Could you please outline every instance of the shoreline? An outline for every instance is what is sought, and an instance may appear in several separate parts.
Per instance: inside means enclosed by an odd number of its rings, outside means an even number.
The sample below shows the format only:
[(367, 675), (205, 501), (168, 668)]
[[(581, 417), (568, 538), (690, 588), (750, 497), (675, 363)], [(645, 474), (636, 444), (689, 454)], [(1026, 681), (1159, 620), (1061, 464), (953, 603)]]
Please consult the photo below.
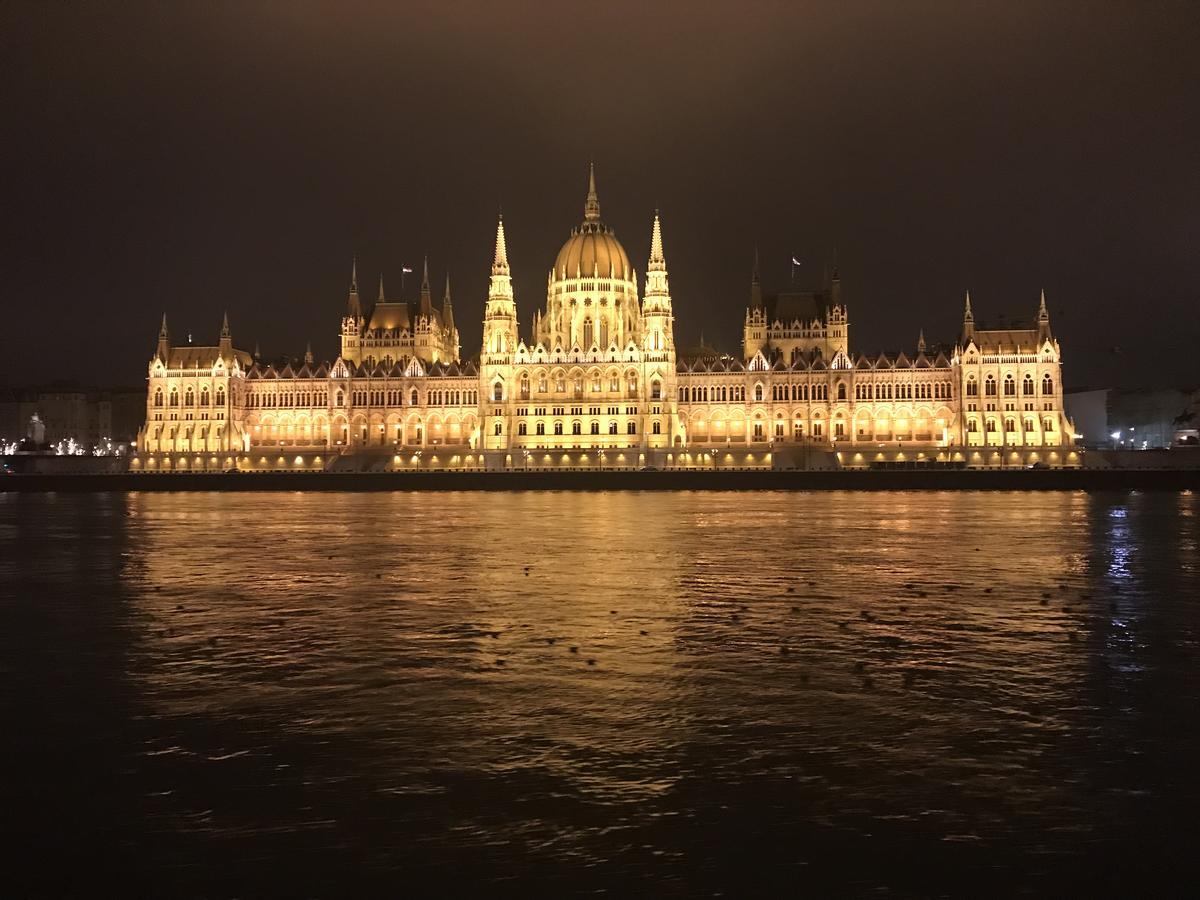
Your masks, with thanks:
[(511, 472), (291, 473), (176, 473), (155, 475), (124, 473), (45, 474), (14, 474), (0, 477), (0, 493), (186, 491), (509, 491), (513, 490), (764, 491), (864, 490), (869, 491), (946, 490), (1019, 491), (1102, 491), (1115, 490), (1200, 491), (1200, 469), (1053, 469), (1049, 470), (996, 470), (856, 471), (698, 470), (582, 472)]

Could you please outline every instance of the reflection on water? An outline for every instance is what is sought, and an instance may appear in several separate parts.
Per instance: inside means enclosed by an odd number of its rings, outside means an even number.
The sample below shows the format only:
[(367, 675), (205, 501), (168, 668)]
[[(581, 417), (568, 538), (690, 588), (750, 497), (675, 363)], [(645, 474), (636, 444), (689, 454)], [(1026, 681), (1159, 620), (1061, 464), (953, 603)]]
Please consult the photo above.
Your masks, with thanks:
[(0, 624), (4, 689), (7, 839), (33, 859), (80, 861), (32, 869), (30, 886), (65, 889), (116, 878), (144, 893), (340, 893), (357, 884), (395, 893), (439, 878), (445, 887), (492, 882), (502, 894), (537, 886), (557, 892), (743, 893), (752, 888), (841, 886), (845, 892), (1051, 893), (1132, 888), (1163, 864), (1181, 879), (1190, 863), (1200, 692), (1198, 498), (1171, 494), (540, 493), (417, 494), (4, 496), (0, 500)]

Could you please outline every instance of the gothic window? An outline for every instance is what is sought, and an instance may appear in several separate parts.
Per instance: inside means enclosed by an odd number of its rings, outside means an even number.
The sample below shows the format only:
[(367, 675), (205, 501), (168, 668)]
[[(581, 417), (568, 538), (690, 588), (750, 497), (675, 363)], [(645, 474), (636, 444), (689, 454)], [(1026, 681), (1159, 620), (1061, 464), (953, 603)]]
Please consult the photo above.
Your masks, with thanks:
[(763, 385), (761, 383), (755, 385), (754, 398), (756, 402), (762, 402), (764, 395)]
[(1042, 383), (1042, 394), (1048, 396), (1054, 394), (1054, 388), (1052, 379), (1050, 375), (1046, 374), (1043, 378)]
[(838, 388), (837, 399), (840, 401), (845, 401), (847, 398), (846, 391), (846, 387), (844, 383), (839, 383)]
[(601, 317), (600, 322), (600, 339), (599, 341), (601, 348), (607, 348), (609, 341), (609, 331), (608, 322), (606, 317)]
[(186, 391), (185, 398), (185, 406), (190, 407), (194, 405), (195, 397), (193, 389), (189, 386)]
[(583, 347), (586, 349), (591, 347), (593, 343), (593, 326), (592, 319), (590, 317), (585, 317), (583, 325)]
[(153, 406), (160, 408), (163, 406), (163, 393), (160, 387), (155, 392)]
[(620, 377), (614, 374), (610, 378), (610, 386), (609, 388), (610, 392), (615, 393), (619, 392), (620, 386)]
[(503, 399), (503, 386), (501, 382), (495, 382), (493, 389), (493, 396), (494, 402), (501, 402)]
[(1044, 430), (1049, 433), (1054, 431), (1054, 421), (1052, 417), (1047, 417), (1044, 421)]
[(522, 376), (520, 383), (520, 399), (529, 399), (529, 380), (527, 376)]
[(1026, 374), (1023, 381), (1023, 389), (1022, 391), (1024, 396), (1031, 396), (1035, 394), (1033, 378), (1030, 374)]
[(978, 396), (978, 384), (973, 375), (968, 378), (966, 386), (966, 392), (967, 396)]
[(1026, 431), (1032, 431), (1036, 428), (1032, 418), (1026, 418), (1024, 421), (1024, 427)]
[[(419, 395), (417, 389), (413, 388), (410, 394), (410, 405), (415, 406), (419, 405)], [(338, 405), (341, 406), (340, 399)], [(339, 391), (339, 399), (341, 395)]]
[(995, 379), (993, 375), (988, 375), (985, 384), (985, 395), (992, 397), (996, 396), (997, 390)]
[(978, 433), (978, 423), (976, 419), (972, 418), (968, 422), (968, 429), (967, 429), (969, 433)]
[(580, 422), (574, 422), (572, 425), (572, 435), (578, 435), (582, 434), (582, 428)]
[(1011, 418), (1007, 418), (1004, 423), (1005, 431), (1008, 432), (1016, 432), (1016, 427), (1015, 420)]
[(630, 396), (635, 396), (638, 389), (637, 375), (630, 375), (628, 379), (628, 389)]
[(610, 421), (609, 426), (608, 433), (611, 435), (616, 435), (618, 432), (618, 424), (614, 421)]
[(656, 379), (651, 383), (651, 400), (661, 400), (662, 389), (661, 382)]
[(563, 432), (563, 424), (560, 422), (556, 422), (554, 425), (554, 435), (562, 436)]
[(494, 426), (494, 434), (498, 436), (502, 435), (502, 423), (496, 422)]
[(996, 428), (996, 419), (988, 418), (986, 424), (986, 431), (990, 433), (995, 433), (997, 429)]
[(201, 391), (200, 398), (200, 406), (210, 406), (209, 401), (210, 397), (208, 388), (204, 387)]
[(661, 434), (661, 423), (657, 421), (652, 423), (652, 433), (656, 435)]
[(535, 432), (538, 435), (545, 435), (545, 425), (541, 422), (536, 423)]
[(527, 427), (526, 423), (522, 422), (518, 424), (518, 434), (523, 436), (527, 434)]
[(1012, 375), (1009, 374), (1005, 376), (1004, 385), (1004, 395), (1007, 397), (1016, 396), (1015, 382)]
[(539, 377), (538, 384), (538, 393), (547, 393), (547, 378), (543, 375)]
[(627, 424), (627, 434), (632, 435), (637, 434), (636, 423), (633, 421), (629, 421)]

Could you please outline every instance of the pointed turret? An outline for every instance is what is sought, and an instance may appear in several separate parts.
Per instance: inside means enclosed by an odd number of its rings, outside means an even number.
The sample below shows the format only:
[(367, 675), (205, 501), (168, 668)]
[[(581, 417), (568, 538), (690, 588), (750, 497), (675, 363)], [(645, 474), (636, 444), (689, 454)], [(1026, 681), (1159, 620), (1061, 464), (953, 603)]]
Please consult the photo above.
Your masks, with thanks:
[(377, 303), (382, 303), (386, 302), (383, 272), (380, 273), (377, 298)]
[(965, 301), (963, 319), (963, 343), (965, 344), (973, 338), (974, 334), (974, 318), (971, 303), (969, 289), (965, 295)]
[(589, 163), (589, 184), (587, 197), (585, 203), (585, 221), (598, 221), (600, 218), (600, 209), (596, 187), (594, 168), (594, 163)]
[(1049, 313), (1046, 305), (1045, 290), (1041, 289), (1039, 308), (1037, 315), (1037, 319), (1039, 334), (1039, 341), (1045, 341), (1051, 337), (1050, 322)]
[(452, 332), (454, 329), (453, 311), (451, 299), (450, 276), (447, 271), (446, 276), (442, 310), (442, 318), (443, 324), (447, 332)]
[(919, 332), (917, 347), (918, 353), (922, 354), (926, 352), (926, 342), (922, 327)]
[(667, 269), (664, 253), (660, 217), (656, 209), (653, 222), (650, 255), (647, 268), (647, 274), (645, 288), (645, 298), (666, 298), (669, 305), (669, 291)]
[(751, 296), (751, 300), (750, 305), (752, 309), (759, 309), (763, 308), (762, 289), (760, 275), (759, 251), (756, 245), (754, 255), (754, 260), (752, 273)]
[(165, 363), (169, 357), (170, 343), (169, 332), (166, 315), (164, 311), (162, 318), (157, 345), (157, 354)]
[(227, 311), (223, 316), (223, 320), (219, 338), (219, 350), (222, 357), (228, 358), (232, 352), (232, 346), (231, 331)]
[(261, 358), (261, 354), (260, 349), (259, 342), (256, 340), (254, 347), (253, 356), (254, 362), (259, 362)]
[(352, 272), (350, 288), (347, 304), (346, 317), (348, 319), (359, 320), (362, 316), (362, 312), (358, 289), (357, 278), (357, 267), (356, 256), (352, 261)]
[(507, 248), (502, 216), (498, 220), (497, 231), (495, 245), (495, 254), (492, 269), (492, 275), (509, 275), (510, 271), (507, 256)]
[(304, 356), (304, 364), (311, 366), (314, 362), (314, 357), (311, 346), (311, 341), (306, 341), (306, 350)]
[(420, 291), (420, 315), (429, 318), (432, 312), (431, 293), (429, 278), (428, 258), (426, 254), (424, 261), (422, 281)]

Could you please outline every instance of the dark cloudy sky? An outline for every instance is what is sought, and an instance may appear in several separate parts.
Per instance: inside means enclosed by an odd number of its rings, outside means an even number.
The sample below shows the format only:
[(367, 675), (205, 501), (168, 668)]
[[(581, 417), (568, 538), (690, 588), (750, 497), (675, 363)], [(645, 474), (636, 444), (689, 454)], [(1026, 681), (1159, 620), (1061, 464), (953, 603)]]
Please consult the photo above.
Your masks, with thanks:
[(930, 340), (954, 340), (968, 287), (979, 317), (1030, 316), (1044, 286), (1072, 385), (1198, 384), (1200, 377), (1200, 9), (1195, 2), (1071, 2), (501, 3), (9, 3), (0, 8), (0, 92), (4, 109), (1, 379), (15, 385), (65, 377), (101, 384), (140, 382), (163, 309), (176, 337), (211, 343), (227, 308), (238, 346), (299, 355), (310, 338), (318, 355), (333, 356), (353, 252), (367, 291), (383, 269), (390, 293), (398, 292), (400, 268), (428, 254), (437, 282), (449, 267), (465, 353), (477, 352), (496, 211), (504, 207), (523, 333), (544, 297), (546, 270), (582, 210), (587, 160), (596, 160), (603, 211), (641, 270), (647, 254), (652, 210), (660, 207), (681, 345), (699, 338), (736, 350), (756, 242), (769, 288), (785, 284), (792, 252), (812, 285), (837, 247), (855, 350), (911, 349), (922, 326)]

